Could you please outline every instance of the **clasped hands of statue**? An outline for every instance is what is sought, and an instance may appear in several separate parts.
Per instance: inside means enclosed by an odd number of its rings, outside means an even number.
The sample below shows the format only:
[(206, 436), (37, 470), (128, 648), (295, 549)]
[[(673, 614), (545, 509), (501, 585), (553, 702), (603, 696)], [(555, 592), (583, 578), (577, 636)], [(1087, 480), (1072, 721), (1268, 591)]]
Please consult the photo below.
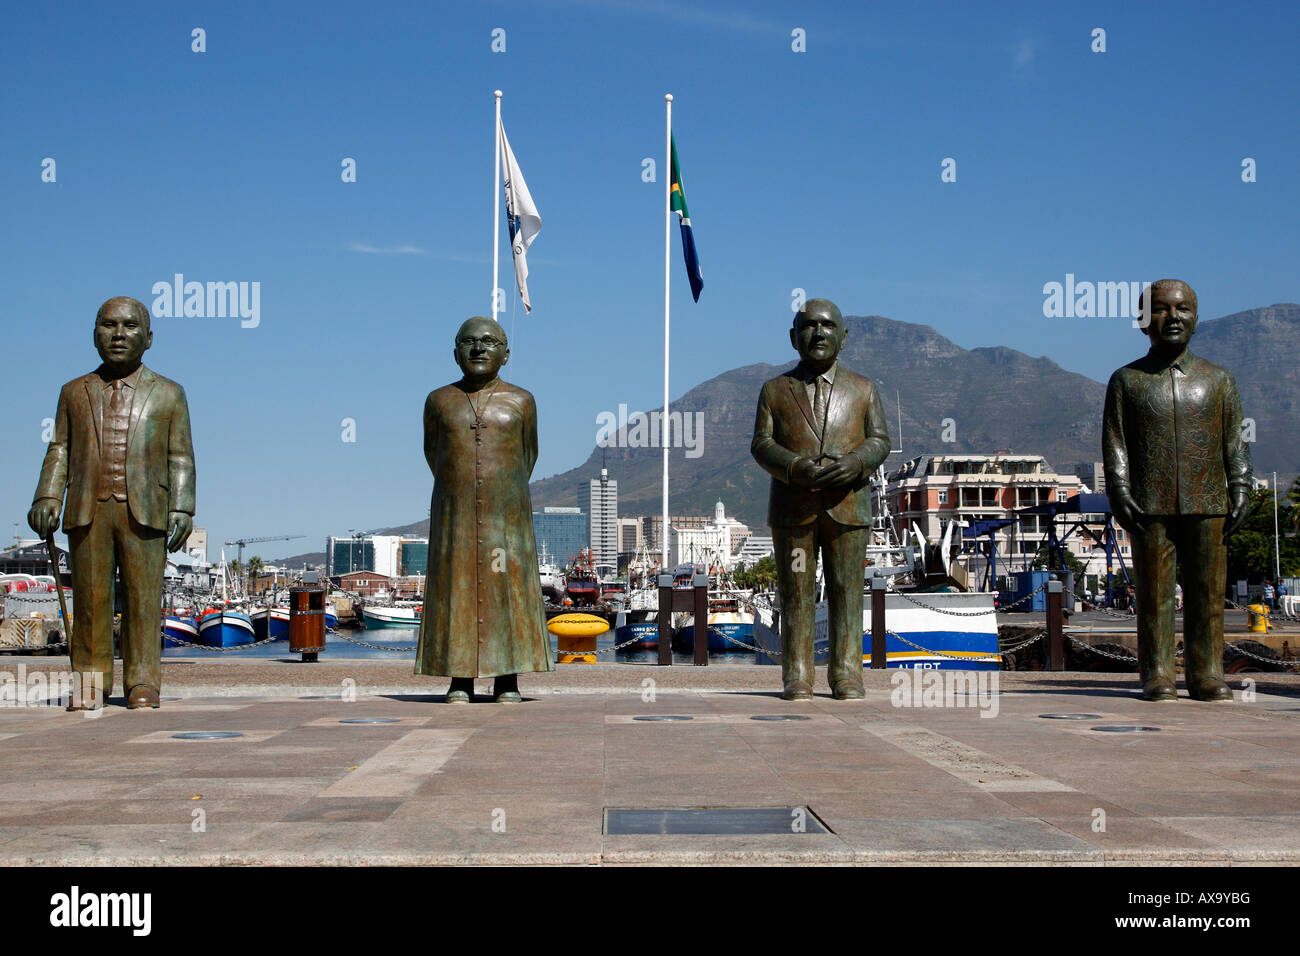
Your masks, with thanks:
[[(1124, 490), (1117, 493), (1112, 504), (1114, 515), (1121, 527), (1131, 532), (1144, 532), (1147, 513), (1142, 510), (1130, 492)], [(1231, 535), (1242, 526), (1250, 513), (1251, 503), (1249, 493), (1244, 490), (1234, 490), (1232, 494), (1232, 505), (1223, 530), (1224, 537)]]
[[(43, 498), (34, 503), (29, 511), (27, 519), (30, 527), (43, 539), (48, 537), (58, 528), (61, 509), (60, 502), (51, 498)], [(192, 530), (192, 516), (184, 512), (172, 511), (168, 513), (168, 528), (167, 551), (176, 552), (182, 547)]]
[(837, 455), (822, 454), (817, 460), (804, 457), (797, 458), (791, 465), (789, 472), (789, 483), (795, 485), (812, 489), (850, 487), (860, 482), (864, 473), (862, 461), (852, 453)]

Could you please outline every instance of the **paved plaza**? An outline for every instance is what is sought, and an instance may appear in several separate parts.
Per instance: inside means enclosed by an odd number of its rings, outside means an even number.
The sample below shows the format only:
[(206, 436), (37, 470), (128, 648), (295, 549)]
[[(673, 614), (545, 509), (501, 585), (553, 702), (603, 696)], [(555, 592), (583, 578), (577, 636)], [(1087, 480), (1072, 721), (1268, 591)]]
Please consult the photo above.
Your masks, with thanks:
[[(1232, 676), (1235, 704), (1143, 703), (1134, 674), (996, 673), (997, 684), (944, 688), (867, 670), (867, 700), (834, 702), (819, 669), (816, 701), (798, 704), (779, 699), (779, 669), (751, 666), (565, 665), (553, 674), (522, 676), (523, 704), (445, 705), (445, 681), (411, 677), (409, 663), (333, 659), (315, 664), (221, 659), (164, 662), (164, 704), (159, 711), (127, 711), (119, 694), (97, 719), (49, 706), (0, 706), (0, 864), (326, 864), (979, 863), (1142, 864), (1300, 862), (1300, 674)], [(0, 659), (9, 673), (67, 670), (66, 658)], [(674, 816), (659, 811), (709, 808), (767, 813)], [(238, 738), (183, 740), (176, 733), (235, 732)], [(1122, 733), (1095, 728), (1134, 726), (1157, 729)], [(1046, 719), (1043, 714), (1088, 714), (1084, 719)]]

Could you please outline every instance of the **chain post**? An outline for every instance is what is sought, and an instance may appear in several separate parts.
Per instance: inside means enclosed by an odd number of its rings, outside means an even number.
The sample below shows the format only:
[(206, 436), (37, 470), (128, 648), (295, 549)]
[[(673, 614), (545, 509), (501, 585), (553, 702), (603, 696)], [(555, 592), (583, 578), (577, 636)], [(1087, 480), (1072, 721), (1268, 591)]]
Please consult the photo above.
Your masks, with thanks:
[(693, 578), (694, 618), (694, 666), (708, 666), (708, 603), (707, 599), (708, 583), (708, 574), (695, 574)]
[(672, 666), (672, 646), (673, 574), (659, 574), (658, 579), (659, 602), (658, 621), (658, 666)]
[(870, 579), (871, 589), (871, 669), (883, 669), (887, 666), (885, 605), (887, 582), (882, 576), (874, 576)]
[(1065, 671), (1065, 657), (1062, 637), (1063, 631), (1063, 582), (1056, 580), (1048, 580), (1046, 590), (1046, 611), (1048, 634), (1048, 671)]

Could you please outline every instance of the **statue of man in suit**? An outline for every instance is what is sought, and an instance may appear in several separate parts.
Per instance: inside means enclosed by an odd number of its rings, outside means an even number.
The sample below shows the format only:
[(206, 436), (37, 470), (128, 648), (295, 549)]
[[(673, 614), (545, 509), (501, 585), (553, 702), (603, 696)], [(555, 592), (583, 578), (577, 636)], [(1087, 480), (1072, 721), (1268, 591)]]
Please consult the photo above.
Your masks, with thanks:
[(835, 699), (863, 699), (862, 656), (864, 567), (871, 526), (870, 477), (887, 455), (890, 445), (881, 403), (874, 383), (836, 363), (847, 334), (839, 308), (826, 299), (809, 299), (795, 318), (789, 340), (801, 357), (796, 368), (766, 382), (760, 393), (751, 454), (772, 477), (767, 520), (773, 533), (781, 606), (782, 664), (785, 700), (812, 699), (814, 671), (813, 633), (815, 560), (821, 552), (829, 604), (830, 657), (827, 676)]
[[(96, 315), (93, 339), (103, 363), (94, 371), (63, 385), (58, 401), (54, 433), (48, 447), (28, 521), (35, 532), (45, 538), (58, 526), (61, 507), (70, 545), (72, 578), (77, 610), (70, 645), (71, 669), (80, 675), (99, 673), (106, 700), (113, 688), (113, 625), (115, 572), (119, 572), (125, 589), (121, 638), (128, 708), (159, 707), (162, 585), (167, 551), (178, 551), (190, 534), (195, 506), (195, 471), (188, 408), (183, 388), (142, 365), (142, 355), (153, 344), (148, 309), (131, 297), (114, 297), (103, 304)], [(78, 698), (70, 704), (69, 710), (98, 709), (104, 701)]]
[(1175, 555), (1183, 573), (1185, 670), (1188, 696), (1203, 701), (1232, 701), (1232, 693), (1223, 680), (1223, 624), (1226, 565), (1225, 535), (1233, 533), (1249, 515), (1251, 466), (1247, 445), (1241, 439), (1242, 414), (1236, 383), (1230, 372), (1191, 353), (1187, 347), (1197, 325), (1197, 298), (1190, 286), (1180, 280), (1162, 279), (1143, 292), (1142, 305), (1150, 347), (1148, 354), (1113, 373), (1104, 402), (1103, 445), (1107, 492), (1113, 514), (1131, 536), (1135, 579), (1138, 655), (1144, 700), (1175, 701)]

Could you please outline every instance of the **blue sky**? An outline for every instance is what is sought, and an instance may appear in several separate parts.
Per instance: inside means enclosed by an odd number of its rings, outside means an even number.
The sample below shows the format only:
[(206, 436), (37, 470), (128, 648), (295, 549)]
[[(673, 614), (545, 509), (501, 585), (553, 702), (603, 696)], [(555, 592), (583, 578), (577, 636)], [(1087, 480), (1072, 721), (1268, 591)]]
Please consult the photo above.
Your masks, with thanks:
[[(294, 532), (307, 539), (253, 549), (268, 557), (321, 547), (325, 534), (415, 520), (425, 515), (432, 481), (421, 454), (420, 412), (427, 391), (457, 378), (450, 341), (461, 320), (490, 310), (493, 88), (502, 88), (504, 124), (544, 222), (530, 255), (532, 316), (517, 308), (504, 236), (501, 283), (510, 293), (503, 323), (514, 335), (506, 377), (536, 394), (541, 422), (537, 478), (572, 468), (590, 452), (600, 411), (661, 404), (663, 182), (642, 182), (642, 158), (662, 160), (664, 92), (674, 93), (674, 127), (706, 285), (692, 304), (674, 234), (672, 395), (733, 366), (787, 360), (791, 289), (834, 298), (844, 311), (929, 324), (964, 347), (1005, 344), (1101, 380), (1143, 348), (1127, 319), (1044, 319), (1043, 283), (1185, 277), (1196, 286), (1204, 319), (1296, 298), (1298, 168), (1294, 52), (1300, 9), (1291, 4), (874, 4), (531, 1), (475, 4), (133, 3), (9, 7), (1, 37), (0, 259), (6, 264), (6, 390), (0, 494), (7, 522), (24, 522), (59, 384), (97, 365), (89, 331), (99, 302), (122, 293), (147, 302), (158, 280), (260, 282), (260, 325), (245, 329), (233, 318), (157, 318), (148, 364), (188, 390), (199, 474), (197, 519), (214, 540)], [(357, 160), (357, 183), (340, 181), (343, 158)], [(1242, 158), (1256, 160), (1258, 182), (1242, 183)], [(956, 160), (957, 182), (940, 182), (943, 159)], [(191, 52), (193, 28), (206, 30), (206, 53)], [(1095, 27), (1106, 29), (1106, 53), (1090, 51)], [(41, 182), (43, 158), (56, 160), (56, 182)], [(491, 52), (493, 29), (505, 29), (506, 52)], [(806, 30), (806, 52), (792, 51), (793, 29)], [(356, 420), (356, 442), (342, 441), (344, 418)]]

